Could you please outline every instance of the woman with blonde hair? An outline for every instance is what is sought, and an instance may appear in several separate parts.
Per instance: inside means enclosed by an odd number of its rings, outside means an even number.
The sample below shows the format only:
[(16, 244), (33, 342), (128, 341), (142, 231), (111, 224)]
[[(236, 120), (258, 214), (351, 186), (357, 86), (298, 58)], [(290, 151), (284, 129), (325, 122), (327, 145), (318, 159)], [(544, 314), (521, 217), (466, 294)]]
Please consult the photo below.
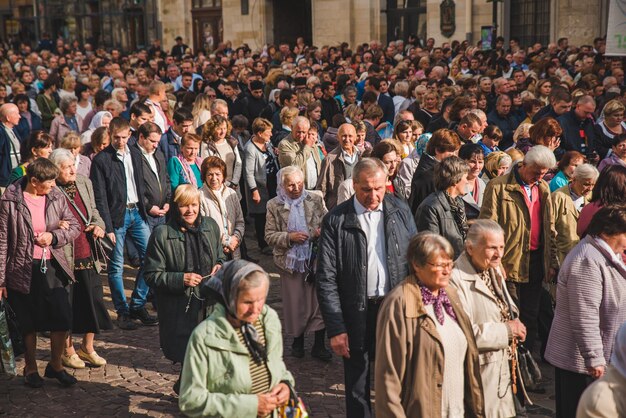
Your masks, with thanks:
[(271, 141), (273, 146), (277, 147), (281, 141), (283, 139), (291, 133), (291, 129), (293, 121), (299, 114), (299, 110), (296, 108), (285, 107), (281, 109), (279, 118), (281, 123), (281, 128), (272, 136)]
[(204, 93), (201, 93), (197, 95), (193, 105), (192, 111), (193, 119), (193, 126), (194, 130), (203, 125), (211, 118), (211, 114), (210, 109), (212, 101), (208, 95)]
[(346, 107), (344, 111), (344, 115), (349, 122), (352, 123), (359, 122), (363, 120), (364, 112), (363, 110), (359, 105), (355, 104), (351, 104)]
[(81, 141), (81, 137), (75, 132), (68, 132), (61, 140), (59, 144), (59, 148), (66, 149), (70, 151), (74, 157), (74, 162), (76, 173), (84, 176), (88, 178), (90, 174), (91, 160), (87, 157), (80, 154), (82, 146)]
[(61, 100), (66, 97), (71, 97), (76, 98), (75, 89), (77, 84), (76, 79), (72, 76), (67, 76), (63, 78), (63, 87), (58, 90), (58, 94)]
[(525, 154), (532, 146), (530, 139), (530, 129), (533, 125), (530, 123), (521, 123), (515, 131), (513, 135), (514, 146), (510, 148), (514, 148), (518, 150)]

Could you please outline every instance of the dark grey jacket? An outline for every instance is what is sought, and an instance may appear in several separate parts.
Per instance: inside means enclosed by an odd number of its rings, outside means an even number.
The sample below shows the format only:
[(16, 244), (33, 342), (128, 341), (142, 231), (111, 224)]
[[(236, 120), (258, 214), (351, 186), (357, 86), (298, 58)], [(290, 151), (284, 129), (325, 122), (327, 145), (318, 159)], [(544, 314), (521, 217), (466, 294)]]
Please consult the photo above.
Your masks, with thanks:
[(146, 214), (152, 206), (157, 206), (161, 208), (170, 201), (171, 193), (171, 185), (169, 175), (167, 170), (167, 166), (163, 152), (158, 148), (154, 151), (154, 156), (156, 163), (158, 173), (158, 177), (153, 171), (147, 159), (141, 150), (138, 145), (134, 145), (140, 152), (141, 156), (144, 185), (143, 190), (143, 200)]
[[(367, 247), (366, 236), (360, 225), (354, 206), (354, 196), (348, 200), (332, 209), (325, 217), (322, 224), (318, 254), (316, 279), (318, 299), (329, 338), (347, 332), (351, 349), (362, 350), (365, 342), (367, 297)], [(385, 225), (385, 241), (390, 288), (396, 287), (408, 274), (409, 270), (406, 257), (406, 251), (410, 240), (417, 232), (413, 217), (405, 202), (387, 193), (383, 203), (383, 213)]]
[[(415, 219), (416, 219), (417, 228), (419, 232), (426, 231), (432, 232), (440, 235), (447, 239), (453, 247), (455, 254), (454, 259), (458, 258), (464, 249), (464, 241), (458, 226), (454, 219), (450, 205), (445, 196), (443, 191), (438, 191), (429, 195), (420, 205), (417, 210)], [(462, 202), (461, 198), (458, 198)]]

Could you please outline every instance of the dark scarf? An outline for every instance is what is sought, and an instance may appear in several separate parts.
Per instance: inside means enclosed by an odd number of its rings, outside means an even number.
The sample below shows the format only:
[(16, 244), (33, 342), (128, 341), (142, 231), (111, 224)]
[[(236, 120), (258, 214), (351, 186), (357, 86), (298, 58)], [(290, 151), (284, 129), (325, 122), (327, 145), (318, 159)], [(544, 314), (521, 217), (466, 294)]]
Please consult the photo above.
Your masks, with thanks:
[(465, 240), (467, 235), (468, 227), (464, 204), (463, 200), (459, 198), (453, 198), (447, 193), (449, 192), (444, 192), (447, 200), (450, 206), (454, 221), (456, 223), (463, 240)]
[(199, 215), (196, 226), (190, 227), (181, 227), (184, 236), (185, 250), (185, 272), (191, 272), (196, 273), (204, 277), (208, 275), (211, 271), (212, 267), (211, 263), (215, 262), (215, 260), (211, 260), (210, 253), (211, 255), (208, 239), (200, 230), (201, 219)]
[(445, 290), (443, 288), (439, 290), (438, 296), (434, 296), (430, 290), (420, 283), (419, 285), (424, 306), (428, 305), (433, 304), (435, 315), (439, 323), (443, 326), (445, 318), (443, 311), (445, 309), (449, 316), (453, 319), (458, 323), (456, 315), (452, 307), (452, 305)]
[(57, 183), (58, 187), (64, 190), (68, 197), (72, 200), (74, 200), (77, 192), (76, 182), (72, 182), (64, 185), (59, 184)]

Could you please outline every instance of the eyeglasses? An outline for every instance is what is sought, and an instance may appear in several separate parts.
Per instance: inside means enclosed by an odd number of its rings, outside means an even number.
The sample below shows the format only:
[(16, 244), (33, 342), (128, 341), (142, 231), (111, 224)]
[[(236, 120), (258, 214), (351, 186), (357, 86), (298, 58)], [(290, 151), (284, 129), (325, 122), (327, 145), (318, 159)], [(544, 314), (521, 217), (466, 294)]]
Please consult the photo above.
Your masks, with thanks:
[(448, 270), (452, 270), (454, 267), (454, 262), (452, 261), (449, 262), (436, 264), (434, 263), (427, 262), (427, 264), (432, 266), (435, 267), (436, 270), (441, 271)]

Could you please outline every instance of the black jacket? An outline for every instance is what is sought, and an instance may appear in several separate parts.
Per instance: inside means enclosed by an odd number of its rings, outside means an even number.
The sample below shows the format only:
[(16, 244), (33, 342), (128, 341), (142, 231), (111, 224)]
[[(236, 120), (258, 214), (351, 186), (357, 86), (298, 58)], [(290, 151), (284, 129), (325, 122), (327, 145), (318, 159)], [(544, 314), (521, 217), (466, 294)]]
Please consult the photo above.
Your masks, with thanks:
[(137, 144), (136, 146), (141, 154), (144, 188), (143, 199), (146, 212), (148, 212), (153, 205), (161, 208), (170, 201), (171, 195), (171, 184), (164, 156), (161, 150), (157, 148), (154, 154), (154, 158), (156, 162), (158, 177), (151, 168), (148, 160)]
[[(12, 171), (11, 160), (11, 151), (12, 147), (10, 138), (3, 126), (0, 122), (0, 187), (4, 187), (8, 186)], [(25, 146), (25, 142), (19, 135), (14, 127), (13, 131), (20, 142), (20, 146)]]
[[(558, 159), (567, 151), (579, 151), (585, 155), (589, 154), (595, 150), (601, 158), (604, 158), (608, 152), (608, 149), (600, 146), (597, 139), (597, 134), (595, 126), (595, 121), (591, 118), (586, 118), (583, 120), (578, 119), (573, 108), (561, 116), (557, 119), (563, 131), (561, 138), (561, 143), (559, 148), (554, 152)], [(584, 137), (581, 135), (581, 131), (584, 132)]]
[[(431, 194), (419, 205), (416, 215), (416, 224), (419, 232), (426, 231), (432, 232), (442, 236), (448, 240), (452, 246), (455, 254), (454, 259), (458, 258), (464, 249), (464, 239), (451, 211), (450, 205), (443, 191), (438, 191)], [(459, 196), (458, 200), (462, 202), (462, 200)]]
[[(93, 184), (96, 206), (106, 225), (106, 232), (110, 233), (123, 226), (127, 202), (126, 176), (124, 166), (113, 146), (110, 145), (95, 156), (92, 161), (90, 176)], [(146, 212), (143, 199), (144, 187), (141, 152), (135, 146), (129, 146), (136, 188), (139, 199), (137, 204), (141, 218), (146, 219)]]
[(384, 94), (379, 94), (377, 102), (383, 111), (384, 115), (383, 117), (383, 121), (387, 121), (392, 125), (395, 117), (395, 107), (392, 98)]
[[(317, 259), (318, 263), (316, 277), (317, 292), (319, 304), (329, 338), (347, 332), (351, 350), (363, 350), (365, 345), (367, 305), (367, 247), (366, 236), (361, 228), (354, 206), (354, 196), (348, 200), (332, 209), (323, 219)], [(409, 273), (409, 267), (406, 258), (406, 252), (410, 239), (417, 233), (413, 217), (406, 203), (388, 193), (384, 198), (383, 211), (385, 226), (385, 242), (387, 255), (388, 277), (391, 289), (400, 283)]]
[(434, 180), (434, 168), (438, 161), (433, 157), (426, 153), (423, 154), (414, 173), (411, 183), (411, 193), (408, 200), (412, 213), (415, 214), (419, 206), (426, 197), (435, 191)]

